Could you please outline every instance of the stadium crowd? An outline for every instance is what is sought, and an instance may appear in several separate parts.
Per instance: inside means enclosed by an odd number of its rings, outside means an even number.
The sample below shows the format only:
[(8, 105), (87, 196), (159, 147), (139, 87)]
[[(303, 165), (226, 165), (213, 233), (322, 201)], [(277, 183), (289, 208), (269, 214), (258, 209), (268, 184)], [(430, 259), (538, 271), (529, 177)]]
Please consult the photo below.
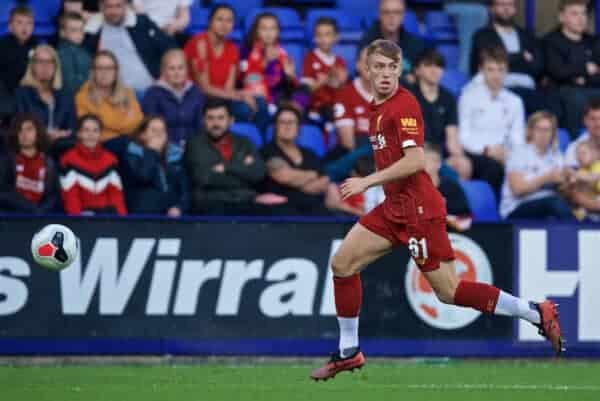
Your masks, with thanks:
[[(313, 20), (310, 41), (285, 27), (277, 13), (266, 11), (247, 22), (247, 34), (239, 34), (239, 18), (233, 6), (219, 1), (211, 5), (205, 31), (191, 33), (193, 0), (97, 0), (64, 0), (57, 21), (57, 35), (33, 35), (37, 16), (27, 1), (16, 2), (8, 16), (8, 33), (0, 38), (0, 113), (3, 140), (0, 148), (0, 211), (4, 213), (130, 214), (193, 215), (364, 215), (385, 197), (381, 188), (370, 188), (365, 194), (342, 201), (338, 184), (351, 175), (367, 175), (374, 170), (369, 133), (370, 90), (368, 85), (365, 46), (376, 38), (395, 40), (403, 50), (403, 85), (413, 92), (422, 108), (425, 122), (427, 173), (446, 198), (450, 224), (470, 219), (472, 205), (463, 189), (468, 180), (486, 181), (503, 218), (596, 219), (600, 210), (600, 40), (587, 32), (589, 15), (586, 0), (560, 0), (557, 28), (539, 39), (516, 23), (516, 0), (444, 1), (444, 10), (457, 21), (459, 52), (445, 57), (443, 44), (406, 26), (411, 13), (404, 0), (379, 0), (378, 16), (360, 37), (345, 37), (337, 19), (324, 15)], [(357, 56), (349, 61), (335, 52), (341, 39), (357, 45)], [(299, 61), (285, 49), (288, 41), (312, 46)], [(455, 76), (471, 76), (464, 86), (456, 79), (444, 83), (449, 63), (456, 63)]]

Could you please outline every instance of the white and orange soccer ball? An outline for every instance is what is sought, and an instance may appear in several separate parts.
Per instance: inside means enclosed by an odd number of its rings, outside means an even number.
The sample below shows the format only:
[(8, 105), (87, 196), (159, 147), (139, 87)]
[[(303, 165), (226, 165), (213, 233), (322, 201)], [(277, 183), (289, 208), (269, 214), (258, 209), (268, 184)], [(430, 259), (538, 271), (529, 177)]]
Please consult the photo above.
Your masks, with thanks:
[(78, 253), (79, 241), (71, 229), (63, 225), (55, 224), (50, 224), (43, 228), (33, 236), (31, 243), (31, 249), (33, 258), (37, 264), (49, 270), (58, 271), (70, 266), (76, 258)]

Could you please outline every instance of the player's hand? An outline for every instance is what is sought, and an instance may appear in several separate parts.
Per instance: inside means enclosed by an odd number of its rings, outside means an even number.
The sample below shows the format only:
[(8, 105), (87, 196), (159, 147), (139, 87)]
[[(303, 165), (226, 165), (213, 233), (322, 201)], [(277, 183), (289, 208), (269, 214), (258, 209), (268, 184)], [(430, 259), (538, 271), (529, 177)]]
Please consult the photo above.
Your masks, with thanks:
[(352, 196), (360, 194), (364, 192), (368, 189), (368, 185), (365, 179), (361, 177), (355, 177), (351, 178), (348, 178), (340, 187), (343, 200), (347, 199)]
[(219, 163), (215, 165), (214, 165), (212, 169), (214, 173), (224, 173), (225, 171), (225, 167), (223, 163)]

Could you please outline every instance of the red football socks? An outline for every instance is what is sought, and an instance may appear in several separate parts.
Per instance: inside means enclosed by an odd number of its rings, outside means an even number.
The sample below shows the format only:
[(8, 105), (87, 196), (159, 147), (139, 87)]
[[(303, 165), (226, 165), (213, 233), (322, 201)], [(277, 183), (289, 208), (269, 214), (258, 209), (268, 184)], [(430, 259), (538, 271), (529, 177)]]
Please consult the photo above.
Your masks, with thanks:
[(334, 291), (337, 316), (345, 318), (353, 318), (359, 315), (362, 299), (362, 288), (360, 274), (356, 274), (348, 277), (334, 277)]
[(500, 292), (499, 289), (491, 285), (483, 283), (461, 280), (458, 285), (455, 295), (455, 305), (474, 308), (475, 309), (485, 313), (494, 313)]

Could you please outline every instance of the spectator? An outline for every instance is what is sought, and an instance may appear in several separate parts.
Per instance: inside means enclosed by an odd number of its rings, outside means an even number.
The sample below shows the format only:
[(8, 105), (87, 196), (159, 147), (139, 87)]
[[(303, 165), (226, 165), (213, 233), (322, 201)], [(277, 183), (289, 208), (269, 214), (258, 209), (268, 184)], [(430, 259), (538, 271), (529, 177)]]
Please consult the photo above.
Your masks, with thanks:
[[(574, 190), (577, 191), (580, 197), (584, 197), (587, 201), (595, 203), (599, 200), (600, 192), (600, 154), (592, 141), (590, 139), (578, 142), (576, 151), (577, 155), (577, 160), (579, 167), (571, 180), (575, 182)], [(583, 207), (579, 207), (574, 212), (578, 220), (583, 220), (587, 217), (598, 222), (598, 213), (591, 214)]]
[(587, 0), (561, 0), (559, 11), (559, 27), (545, 36), (543, 40), (543, 46), (545, 59), (546, 73), (551, 83), (560, 89), (560, 96), (565, 112), (561, 125), (568, 130), (572, 138), (576, 138), (580, 133), (583, 109), (587, 100), (590, 96), (600, 95), (600, 42), (596, 36), (586, 33), (588, 23)]
[(417, 56), (424, 51), (426, 46), (424, 41), (417, 36), (410, 33), (404, 29), (403, 24), (406, 8), (405, 0), (380, 0), (379, 5), (379, 20), (375, 22), (363, 36), (360, 41), (359, 48), (367, 47), (371, 42), (377, 39), (385, 39), (390, 40), (398, 44), (402, 50), (403, 60), (403, 75), (408, 82), (414, 82), (414, 77), (412, 73), (413, 64)]
[(368, 139), (369, 133), (369, 112), (373, 98), (371, 92), (370, 84), (367, 73), (367, 63), (366, 48), (362, 48), (360, 52), (356, 65), (358, 75), (352, 82), (348, 83), (337, 92), (334, 110), (335, 125), (338, 137), (338, 143), (344, 148), (348, 150), (354, 149), (357, 141), (370, 144)]
[(90, 18), (86, 26), (86, 37), (84, 43), (92, 55), (99, 49), (110, 50), (116, 57), (121, 67), (120, 76), (124, 83), (138, 92), (142, 92), (152, 85), (159, 76), (161, 57), (167, 50), (175, 46), (174, 41), (160, 30), (160, 28), (145, 15), (136, 15), (128, 5), (126, 0), (100, 0), (100, 7), (101, 13)]
[(63, 5), (61, 15), (67, 14), (71, 14), (71, 13), (79, 15), (83, 20), (85, 24), (91, 16), (93, 14), (85, 8), (85, 0), (63, 0)]
[(470, 207), (467, 199), (460, 185), (457, 181), (441, 175), (442, 163), (442, 150), (438, 145), (432, 144), (426, 142), (424, 147), (425, 163), (425, 169), (435, 186), (440, 192), (446, 200), (447, 216), (447, 221), (450, 226), (461, 231), (468, 229), (471, 225), (472, 220)]
[(63, 80), (63, 84), (66, 93), (70, 96), (74, 96), (89, 76), (91, 64), (91, 57), (81, 45), (84, 37), (84, 21), (80, 14), (70, 13), (64, 14), (60, 17), (60, 37), (57, 49), (62, 69)]
[(459, 137), (465, 155), (470, 161), (470, 165), (460, 164), (451, 158), (447, 161), (459, 174), (464, 179), (475, 178), (487, 181), (495, 190), (498, 195), (502, 185), (504, 173), (504, 163), (508, 152), (524, 143), (525, 121), (524, 107), (520, 98), (503, 87), (503, 83), (507, 70), (507, 53), (503, 48), (484, 49), (481, 53), (480, 72), (483, 78), (482, 82), (471, 82), (463, 91), (459, 101)]
[(137, 13), (145, 14), (168, 35), (173, 36), (183, 33), (190, 23), (190, 6), (194, 0), (175, 0), (171, 1), (159, 0), (133, 0), (133, 5)]
[(557, 120), (555, 116), (547, 112), (536, 112), (528, 119), (527, 128), (526, 144), (515, 148), (511, 151), (506, 164), (506, 177), (503, 185), (500, 212), (503, 218), (516, 219), (542, 219), (546, 218), (571, 219), (573, 215), (568, 204), (559, 194), (559, 187), (566, 181), (566, 173), (564, 169), (563, 158), (558, 148), (557, 137)]
[(126, 202), (129, 213), (160, 214), (165, 214), (170, 217), (179, 217), (189, 209), (189, 184), (183, 164), (183, 151), (179, 146), (168, 142), (166, 122), (160, 117), (146, 117), (132, 136), (132, 140), (128, 145), (127, 150), (120, 164), (125, 188)]
[(162, 116), (167, 123), (170, 143), (183, 144), (187, 138), (201, 130), (202, 126), (202, 116), (201, 112), (204, 101), (204, 97), (200, 91), (188, 78), (187, 64), (183, 50), (173, 49), (164, 54), (161, 66), (161, 79), (146, 92), (142, 104), (142, 109), (146, 115)]
[(10, 94), (13, 94), (15, 90), (25, 73), (29, 59), (29, 54), (37, 46), (37, 40), (32, 36), (33, 32), (34, 20), (32, 10), (25, 6), (17, 6), (10, 12), (8, 29), (9, 34), (0, 39), (0, 49), (2, 49), (2, 56), (0, 59), (0, 79)]
[(0, 160), (0, 212), (11, 212), (37, 214), (41, 214), (55, 211), (58, 199), (58, 179), (56, 167), (51, 157), (47, 156), (45, 152), (48, 144), (44, 126), (40, 120), (32, 114), (21, 114), (14, 117), (9, 134), (8, 141), (9, 153)]
[(417, 58), (415, 65), (416, 84), (410, 88), (420, 105), (425, 122), (425, 140), (436, 148), (440, 148), (445, 156), (452, 158), (454, 164), (464, 165), (469, 163), (465, 155), (458, 136), (458, 121), (456, 101), (454, 96), (439, 83), (444, 72), (445, 64), (443, 56), (434, 49), (428, 49)]
[(296, 79), (295, 68), (293, 61), (279, 42), (280, 26), (278, 19), (274, 14), (266, 12), (258, 15), (251, 26), (242, 54), (243, 61), (241, 65), (242, 77), (244, 88), (260, 98), (264, 98), (269, 104), (276, 104), (282, 102), (296, 101), (300, 107), (307, 106), (308, 101), (293, 97), (298, 83)]
[(101, 119), (103, 128), (101, 140), (105, 141), (123, 134), (129, 134), (139, 125), (143, 117), (140, 106), (133, 91), (123, 85), (119, 76), (119, 64), (115, 56), (109, 50), (101, 50), (95, 55), (89, 80), (84, 84), (75, 97), (76, 109), (79, 117), (92, 113)]
[(348, 72), (344, 60), (335, 54), (332, 49), (338, 38), (338, 33), (336, 21), (334, 19), (326, 17), (320, 17), (316, 22), (314, 29), (314, 41), (316, 48), (304, 57), (302, 82), (308, 86), (311, 92), (310, 107), (310, 112), (309, 117), (314, 120), (321, 121), (319, 120), (333, 121), (333, 108), (336, 92), (341, 86), (345, 84), (348, 78)]
[(455, 22), (458, 32), (460, 59), (459, 65), (461, 70), (464, 74), (468, 74), (469, 70), (469, 56), (472, 46), (473, 35), (477, 30), (486, 25), (488, 18), (488, 10), (485, 8), (489, 0), (445, 0), (445, 11), (454, 17)]
[(536, 87), (536, 81), (541, 77), (543, 70), (543, 58), (541, 49), (534, 35), (516, 25), (515, 17), (517, 12), (516, 5), (516, 0), (492, 0), (490, 7), (490, 14), (491, 20), (489, 25), (477, 31), (474, 36), (470, 56), (470, 64), (471, 74), (476, 74), (478, 70), (479, 55), (482, 48), (499, 47), (504, 47), (509, 55), (509, 71), (505, 80), (505, 85), (521, 97), (529, 114), (536, 111), (552, 109), (556, 114), (561, 112), (560, 102), (549, 102), (553, 98)]
[(565, 160), (567, 166), (574, 168), (580, 167), (577, 158), (577, 146), (582, 142), (589, 141), (589, 145), (593, 147), (595, 152), (600, 153), (600, 97), (592, 97), (587, 103), (584, 110), (584, 117), (583, 121), (586, 131), (579, 136), (576, 140), (569, 145), (566, 151)]
[(47, 45), (39, 45), (33, 51), (25, 75), (21, 81), (21, 86), (15, 90), (16, 107), (17, 112), (30, 112), (36, 114), (47, 127), (47, 132), (51, 141), (69, 137), (74, 124), (75, 117), (72, 99), (63, 88), (60, 61), (56, 52), (53, 48)]
[(330, 210), (353, 213), (353, 209), (347, 203), (342, 202), (338, 187), (324, 174), (321, 160), (311, 151), (296, 144), (296, 140), (299, 132), (301, 116), (296, 108), (289, 106), (281, 106), (275, 115), (275, 129), (273, 142), (263, 148), (262, 153), (267, 165), (267, 178), (264, 186), (265, 192), (278, 194), (287, 198), (287, 206), (290, 213), (297, 215), (327, 215), (331, 214)]
[(189, 40), (184, 49), (185, 55), (188, 60), (190, 76), (207, 96), (222, 98), (232, 102), (232, 112), (237, 121), (248, 122), (254, 122), (264, 134), (269, 124), (270, 119), (265, 98), (255, 97), (249, 90), (236, 90), (236, 82), (239, 71), (240, 57), (237, 45), (226, 38), (233, 30), (235, 14), (231, 6), (224, 4), (218, 4), (210, 11), (208, 30), (195, 36)]
[(117, 159), (112, 153), (104, 149), (100, 142), (102, 131), (102, 122), (98, 117), (89, 114), (81, 117), (77, 124), (77, 144), (63, 155), (60, 162), (61, 174), (60, 181), (64, 208), (67, 214), (72, 215), (114, 214), (125, 215), (127, 212), (124, 200), (121, 179), (117, 171)]
[(265, 173), (264, 163), (251, 141), (243, 137), (234, 136), (230, 131), (233, 120), (228, 103), (221, 99), (211, 99), (203, 106), (203, 115), (206, 134), (192, 136), (186, 143), (185, 154), (185, 163), (191, 179), (192, 195), (192, 209), (195, 214), (224, 215), (241, 215), (264, 214), (257, 212), (263, 209), (254, 201), (257, 196), (255, 186), (263, 180)]

